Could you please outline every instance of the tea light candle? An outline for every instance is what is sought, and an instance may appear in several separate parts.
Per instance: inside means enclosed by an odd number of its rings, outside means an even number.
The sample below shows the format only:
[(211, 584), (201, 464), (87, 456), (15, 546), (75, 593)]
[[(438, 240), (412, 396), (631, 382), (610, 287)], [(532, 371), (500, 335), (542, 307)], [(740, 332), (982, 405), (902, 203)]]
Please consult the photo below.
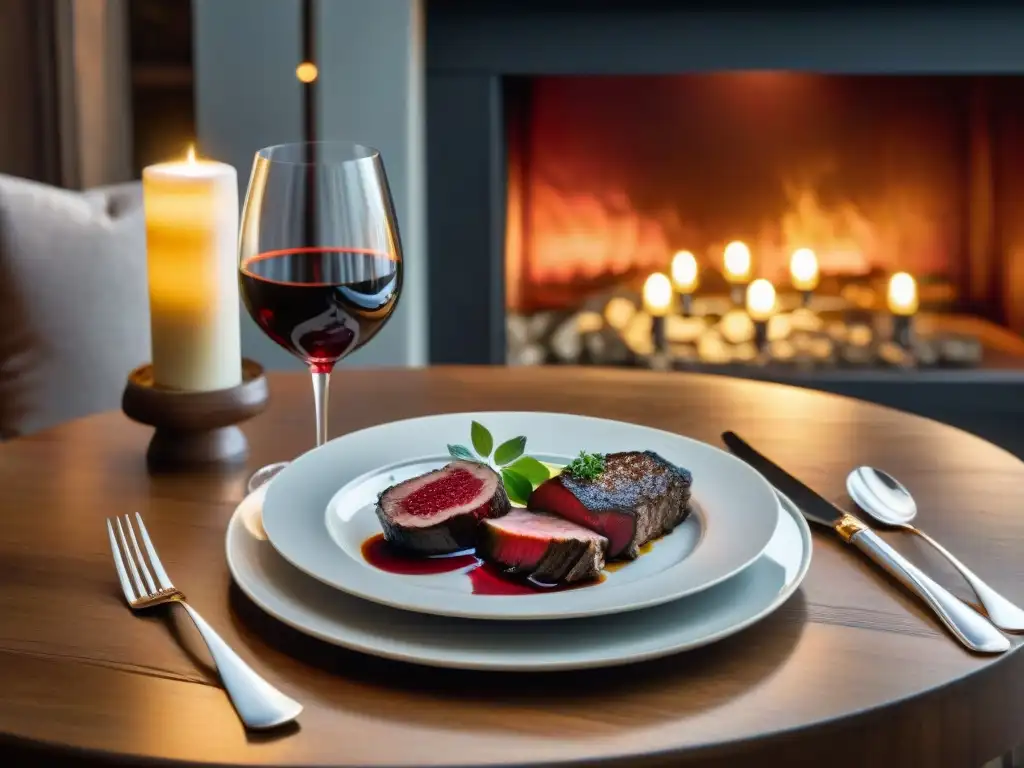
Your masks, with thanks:
[(662, 273), (652, 273), (646, 280), (643, 287), (643, 301), (645, 309), (652, 319), (651, 331), (653, 348), (656, 353), (664, 353), (667, 349), (667, 342), (665, 324), (665, 318), (670, 309), (672, 301), (672, 286), (668, 277)]
[(776, 292), (773, 285), (767, 280), (762, 278), (754, 281), (748, 286), (746, 294), (746, 304), (747, 312), (754, 324), (755, 332), (755, 342), (759, 350), (764, 350), (767, 345), (767, 328), (768, 322), (776, 308)]
[(799, 248), (793, 252), (790, 261), (790, 274), (793, 287), (802, 293), (802, 303), (804, 307), (809, 306), (813, 292), (818, 285), (820, 278), (818, 261), (815, 252), (808, 248)]
[(887, 295), (887, 302), (888, 308), (893, 317), (893, 340), (902, 347), (910, 348), (912, 339), (912, 318), (919, 308), (919, 301), (916, 281), (909, 273), (900, 272), (892, 275), (889, 281)]
[(746, 244), (741, 241), (732, 241), (725, 247), (723, 256), (724, 276), (731, 286), (731, 297), (735, 305), (742, 305), (744, 288), (749, 283), (751, 274), (751, 253)]
[(232, 165), (196, 158), (191, 147), (186, 160), (151, 165), (143, 169), (143, 194), (147, 244), (153, 378), (157, 386), (192, 391), (210, 391), (235, 387), (242, 381), (237, 264), (237, 244), (239, 220), (237, 175)]
[(689, 318), (692, 314), (692, 308), (693, 294), (699, 286), (699, 273), (697, 261), (691, 252), (683, 250), (676, 253), (671, 264), (671, 278), (673, 286), (681, 299), (682, 315)]

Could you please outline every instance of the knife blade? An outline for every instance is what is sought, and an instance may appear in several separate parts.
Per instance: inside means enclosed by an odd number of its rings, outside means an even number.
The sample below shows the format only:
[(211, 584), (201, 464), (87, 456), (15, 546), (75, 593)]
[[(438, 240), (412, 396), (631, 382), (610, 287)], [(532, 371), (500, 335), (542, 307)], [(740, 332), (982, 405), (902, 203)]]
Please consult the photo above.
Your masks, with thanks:
[(1002, 653), (1010, 648), (1010, 641), (984, 617), (929, 577), (885, 542), (866, 524), (829, 501), (756, 450), (734, 432), (728, 431), (720, 436), (730, 451), (757, 471), (772, 485), (791, 499), (809, 521), (828, 527), (837, 532), (843, 541), (854, 546), (928, 605), (955, 637), (968, 648), (979, 653)]
[(722, 434), (722, 440), (732, 453), (754, 467), (771, 484), (789, 497), (809, 521), (832, 528), (840, 522), (846, 512), (825, 499), (812, 489), (769, 460), (733, 432), (727, 431)]

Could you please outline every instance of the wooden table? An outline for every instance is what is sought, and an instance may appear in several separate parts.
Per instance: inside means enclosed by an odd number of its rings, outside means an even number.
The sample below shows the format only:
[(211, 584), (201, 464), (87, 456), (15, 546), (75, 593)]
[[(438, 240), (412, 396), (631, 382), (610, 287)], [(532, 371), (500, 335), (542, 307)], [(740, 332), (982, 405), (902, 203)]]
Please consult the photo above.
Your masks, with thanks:
[[(151, 477), (142, 458), (150, 431), (115, 413), (99, 415), (0, 446), (0, 688), (0, 764), (31, 758), (96, 761), (116, 757), (135, 764), (164, 760), (240, 765), (526, 765), (606, 759), (629, 765), (850, 765), (977, 766), (1024, 739), (1024, 655), (1016, 648), (999, 658), (971, 656), (916, 601), (834, 537), (817, 532), (812, 568), (802, 588), (774, 616), (719, 644), (656, 662), (587, 674), (507, 675), (440, 671), (371, 659), (311, 640), (263, 615), (230, 582), (223, 553), (223, 535), (250, 468), (296, 455), (311, 446), (313, 427), (309, 382), (302, 374), (273, 375), (271, 408), (246, 427), (253, 449), (248, 468), (221, 474)], [(846, 471), (861, 462), (890, 469), (915, 492), (924, 526), (1008, 597), (1024, 604), (1024, 465), (1004, 451), (951, 427), (855, 401), (776, 385), (720, 378), (596, 369), (454, 369), (337, 372), (331, 402), (332, 434), (424, 413), (484, 409), (537, 409), (584, 413), (654, 425), (717, 444), (720, 431), (733, 428), (827, 495), (842, 499)], [(179, 614), (136, 618), (123, 607), (102, 522), (106, 515), (141, 510), (171, 574), (196, 606), (267, 679), (307, 705), (297, 729), (269, 736), (246, 736), (209, 667), (197, 639)], [(904, 533), (885, 536), (962, 596), (966, 589), (937, 558)]]

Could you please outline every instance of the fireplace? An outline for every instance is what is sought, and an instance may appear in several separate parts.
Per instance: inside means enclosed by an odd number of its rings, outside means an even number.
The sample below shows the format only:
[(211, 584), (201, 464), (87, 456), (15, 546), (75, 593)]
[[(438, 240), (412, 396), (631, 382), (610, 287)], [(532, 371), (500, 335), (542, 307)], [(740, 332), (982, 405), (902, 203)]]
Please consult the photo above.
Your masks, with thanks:
[(506, 307), (523, 312), (571, 307), (602, 287), (666, 269), (677, 249), (689, 249), (712, 280), (721, 276), (725, 246), (735, 239), (750, 245), (754, 274), (785, 284), (792, 252), (812, 246), (824, 277), (858, 277), (902, 271), (951, 287), (950, 299), (974, 299), (992, 319), (1003, 320), (1014, 305), (974, 278), (976, 269), (995, 272), (992, 242), (972, 247), (970, 232), (987, 224), (995, 180), (992, 173), (1005, 166), (995, 145), (1011, 145), (999, 132), (1020, 127), (1016, 112), (1024, 116), (1024, 78), (1001, 81), (971, 77), (842, 76), (781, 72), (747, 72), (649, 77), (548, 77), (531, 80), (524, 103), (510, 113), (506, 261)]
[[(435, 1), (428, 6), (428, 139), (432, 358), (437, 362), (666, 364), (655, 343), (657, 322), (645, 316), (641, 288), (651, 272), (667, 272), (677, 250), (693, 252), (701, 281), (690, 308), (705, 330), (688, 327), (674, 310), (669, 318), (669, 366), (790, 380), (868, 381), (887, 371), (911, 382), (938, 368), (944, 382), (997, 370), (1002, 381), (1024, 370), (1024, 129), (1024, 34), (1007, 12), (919, 6), (793, 11), (706, 12), (640, 0), (580, 4)], [(751, 252), (751, 277), (767, 278), (776, 288), (778, 313), (793, 320), (763, 349), (722, 260), (728, 243), (739, 241)], [(911, 355), (887, 303), (888, 281), (896, 271), (911, 274), (921, 306)], [(821, 275), (810, 304), (792, 285), (790, 263), (794, 250), (813, 249)], [(795, 327), (807, 348), (802, 358), (787, 338)], [(709, 327), (732, 351), (701, 342)]]

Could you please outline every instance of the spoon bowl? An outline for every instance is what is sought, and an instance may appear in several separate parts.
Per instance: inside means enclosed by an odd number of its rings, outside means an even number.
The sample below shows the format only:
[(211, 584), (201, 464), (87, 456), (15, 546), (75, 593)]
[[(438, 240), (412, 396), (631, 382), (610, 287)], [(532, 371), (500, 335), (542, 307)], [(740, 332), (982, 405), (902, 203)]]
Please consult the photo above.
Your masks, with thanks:
[(908, 489), (892, 476), (885, 472), (871, 467), (861, 466), (850, 472), (846, 481), (848, 493), (855, 503), (876, 520), (885, 525), (902, 527), (911, 524), (917, 514), (917, 506)]

